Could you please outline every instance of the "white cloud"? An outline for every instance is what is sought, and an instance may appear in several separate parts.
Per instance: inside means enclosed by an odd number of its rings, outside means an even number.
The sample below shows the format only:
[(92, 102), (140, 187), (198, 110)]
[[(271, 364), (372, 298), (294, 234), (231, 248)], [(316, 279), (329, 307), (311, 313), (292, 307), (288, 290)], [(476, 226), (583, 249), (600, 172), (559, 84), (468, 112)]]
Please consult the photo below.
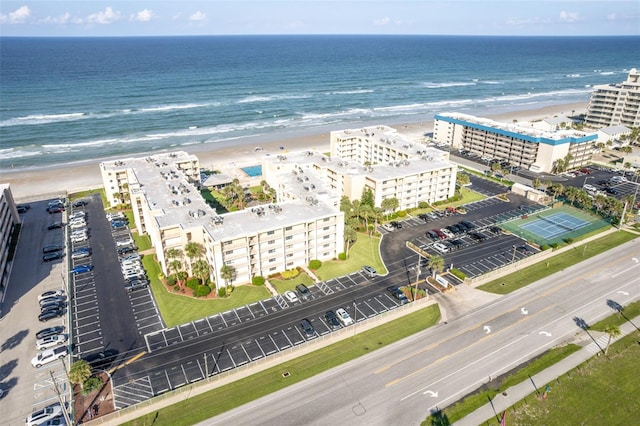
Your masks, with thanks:
[(578, 13), (574, 12), (561, 11), (560, 14), (560, 19), (563, 23), (564, 22), (572, 23), (580, 20)]
[(115, 11), (110, 7), (106, 7), (104, 11), (92, 14), (87, 17), (87, 23), (106, 24), (110, 24), (119, 20), (121, 15), (119, 11)]
[(206, 14), (199, 11), (197, 11), (188, 18), (190, 19), (188, 20), (197, 22), (206, 20), (207, 15)]
[(607, 16), (607, 20), (610, 21), (615, 21), (617, 17), (616, 18), (616, 13), (609, 13)]
[(145, 9), (138, 12), (134, 15), (132, 15), (131, 20), (136, 21), (144, 22), (148, 22), (151, 21), (154, 16), (154, 12), (148, 9)]
[(67, 12), (63, 14), (56, 17), (48, 16), (41, 21), (41, 22), (46, 23), (57, 24), (61, 24), (63, 25), (72, 22), (71, 16), (69, 12)]
[(5, 14), (0, 15), (0, 23), (6, 23), (17, 24), (24, 23), (31, 14), (31, 12), (28, 6), (24, 5), (14, 11), (9, 13), (5, 15)]
[(392, 20), (388, 17), (382, 17), (384, 18), (376, 19), (373, 22), (373, 24), (378, 26), (383, 25), (387, 25)]

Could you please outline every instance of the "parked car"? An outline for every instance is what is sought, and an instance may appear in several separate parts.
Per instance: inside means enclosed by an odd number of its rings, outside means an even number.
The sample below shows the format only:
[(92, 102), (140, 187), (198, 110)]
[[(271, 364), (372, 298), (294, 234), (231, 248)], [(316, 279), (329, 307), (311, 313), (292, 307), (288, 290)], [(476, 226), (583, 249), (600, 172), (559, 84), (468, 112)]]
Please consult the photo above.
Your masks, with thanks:
[(479, 241), (483, 241), (487, 239), (486, 235), (482, 234), (483, 233), (472, 231), (474, 232), (470, 232), (469, 235), (472, 239)]
[(38, 368), (55, 360), (64, 358), (68, 353), (67, 348), (63, 346), (64, 347), (59, 347), (45, 350), (39, 353), (31, 360), (32, 366)]
[(71, 242), (76, 244), (84, 242), (88, 240), (88, 237), (86, 233), (85, 234), (79, 235), (75, 235), (70, 237)]
[(66, 302), (64, 296), (60, 295), (56, 296), (54, 296), (46, 297), (39, 300), (39, 305), (40, 303), (41, 308), (46, 305), (48, 304), (55, 303), (62, 303)]
[(385, 230), (389, 232), (392, 232), (396, 229), (390, 224), (383, 224), (382, 227)]
[(299, 300), (295, 292), (289, 290), (284, 292), (283, 295), (286, 300), (291, 303), (295, 303), (299, 301)]
[(43, 254), (51, 253), (59, 251), (61, 251), (65, 248), (59, 245), (48, 245), (50, 246), (45, 246), (42, 250)]
[(76, 208), (78, 207), (82, 207), (88, 204), (88, 200), (80, 199), (78, 200), (77, 200), (72, 203), (72, 207)]
[(301, 283), (301, 284), (296, 285), (296, 289), (297, 291), (300, 295), (303, 300), (307, 300), (311, 298), (311, 294), (309, 289), (308, 289), (306, 285)]
[(84, 220), (86, 216), (86, 214), (84, 211), (80, 210), (81, 211), (76, 211), (69, 215), (69, 221), (81, 219)]
[(433, 229), (432, 232), (434, 232), (440, 240), (441, 239), (446, 239), (447, 237), (443, 232), (438, 229)]
[(48, 230), (51, 230), (63, 228), (65, 224), (62, 222), (57, 221), (52, 223), (48, 226)]
[(41, 313), (54, 310), (62, 310), (65, 306), (65, 302), (62, 300), (52, 300), (54, 301), (49, 301), (40, 305)]
[(122, 212), (111, 212), (106, 214), (106, 217), (108, 221), (119, 220), (126, 220), (126, 215)]
[(49, 310), (42, 311), (38, 317), (39, 322), (44, 322), (61, 317), (61, 316), (65, 314), (63, 309), (47, 309)]
[(445, 236), (449, 238), (453, 238), (455, 236), (453, 232), (452, 233), (449, 229), (443, 228), (439, 230), (441, 231), (441, 233), (445, 235)]
[(393, 297), (399, 301), (401, 305), (409, 302), (408, 298), (406, 296), (398, 287), (392, 286), (387, 288), (387, 289), (391, 294)]
[(51, 253), (48, 253), (43, 255), (42, 259), (44, 262), (48, 262), (60, 259), (64, 257), (64, 253), (62, 252), (55, 252)]
[(91, 252), (90, 248), (86, 247), (81, 247), (73, 250), (71, 254), (72, 259), (82, 259), (90, 256)]
[(36, 333), (35, 337), (37, 338), (35, 339), (40, 339), (44, 338), (48, 336), (52, 336), (60, 334), (64, 332), (64, 327), (62, 326), (53, 326), (55, 327), (51, 327), (45, 328)]
[(341, 328), (340, 322), (339, 321), (335, 313), (331, 310), (330, 310), (326, 312), (324, 316), (325, 320), (330, 328), (335, 330)]
[(377, 276), (377, 272), (373, 267), (364, 265), (361, 269), (363, 273), (372, 278)]
[(48, 206), (47, 211), (49, 214), (62, 213), (60, 212), (64, 211), (64, 207), (63, 207), (57, 206), (59, 207), (49, 207)]
[(445, 253), (449, 252), (449, 250), (447, 246), (442, 243), (437, 242), (433, 244), (434, 249), (435, 249), (441, 253)]
[(128, 239), (117, 240), (116, 242), (116, 246), (118, 247), (122, 247), (129, 246), (134, 244), (134, 242), (132, 238), (126, 238)]
[(307, 338), (314, 337), (315, 335), (315, 330), (311, 323), (308, 319), (303, 319), (300, 324), (300, 326), (303, 331), (303, 332)]
[(75, 274), (86, 273), (91, 271), (93, 267), (92, 266), (91, 264), (86, 264), (84, 265), (78, 265), (73, 268), (72, 267), (71, 273)]
[(15, 206), (19, 214), (25, 213), (30, 209), (30, 205), (26, 204), (19, 204)]
[(336, 311), (336, 315), (339, 321), (345, 326), (346, 326), (350, 325), (354, 323), (354, 321), (347, 312), (344, 308), (338, 308)]
[(494, 225), (490, 227), (490, 231), (495, 234), (500, 234), (502, 231), (500, 227)]
[(402, 224), (399, 222), (395, 221), (391, 221), (390, 223), (394, 228), (398, 229), (402, 229)]
[(439, 239), (438, 235), (433, 231), (426, 231), (425, 235), (430, 238), (430, 239), (435, 240)]
[(148, 287), (149, 283), (147, 280), (143, 280), (141, 279), (139, 280), (135, 280), (130, 282), (125, 285), (125, 289), (127, 292), (131, 292)]
[(52, 404), (42, 409), (32, 412), (25, 420), (25, 426), (36, 426), (41, 425), (52, 419), (57, 418), (63, 415), (62, 408), (61, 404)]
[(109, 369), (117, 357), (119, 352), (114, 349), (108, 349), (102, 352), (93, 353), (85, 356), (83, 358), (86, 362), (90, 364), (93, 369)]
[(115, 230), (118, 229), (123, 229), (127, 227), (127, 223), (122, 221), (115, 221), (115, 220), (111, 222), (111, 228)]
[(127, 247), (122, 247), (117, 250), (118, 255), (124, 255), (135, 252), (137, 248), (134, 246), (125, 246)]
[(60, 334), (56, 334), (58, 335), (53, 335), (36, 340), (36, 348), (39, 350), (43, 350), (52, 347), (61, 345), (65, 343), (67, 339), (66, 335)]
[(75, 220), (69, 222), (69, 227), (72, 229), (78, 229), (86, 227), (86, 225), (87, 225), (85, 220)]

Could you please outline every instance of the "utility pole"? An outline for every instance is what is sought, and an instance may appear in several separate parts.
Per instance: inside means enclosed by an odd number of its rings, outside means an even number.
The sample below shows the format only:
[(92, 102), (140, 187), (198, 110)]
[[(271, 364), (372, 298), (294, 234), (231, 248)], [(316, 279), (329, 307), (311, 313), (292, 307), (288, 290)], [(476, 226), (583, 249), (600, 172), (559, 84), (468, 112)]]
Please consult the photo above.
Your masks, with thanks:
[(69, 417), (69, 415), (67, 411), (66, 405), (63, 399), (53, 372), (52, 370), (49, 371), (59, 402), (61, 406), (63, 415), (65, 419), (66, 424), (68, 425), (72, 425), (73, 423)]

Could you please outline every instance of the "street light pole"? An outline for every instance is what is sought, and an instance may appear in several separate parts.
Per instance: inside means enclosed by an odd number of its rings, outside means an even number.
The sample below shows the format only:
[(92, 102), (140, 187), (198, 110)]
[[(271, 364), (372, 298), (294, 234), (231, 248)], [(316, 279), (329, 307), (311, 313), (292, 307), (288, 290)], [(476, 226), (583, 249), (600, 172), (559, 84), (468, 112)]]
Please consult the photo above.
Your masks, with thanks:
[(516, 251), (516, 245), (513, 245), (513, 251), (511, 263), (514, 263), (515, 259)]

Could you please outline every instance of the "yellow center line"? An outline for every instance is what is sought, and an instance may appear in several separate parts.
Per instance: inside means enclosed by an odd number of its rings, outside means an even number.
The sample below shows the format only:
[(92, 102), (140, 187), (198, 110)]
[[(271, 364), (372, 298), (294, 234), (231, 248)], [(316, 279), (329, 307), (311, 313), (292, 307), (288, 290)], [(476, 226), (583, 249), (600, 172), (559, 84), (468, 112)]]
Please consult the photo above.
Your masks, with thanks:
[[(419, 355), (432, 349), (437, 346), (445, 344), (462, 335), (478, 328), (482, 327), (486, 324), (508, 314), (520, 309), (520, 307), (515, 307), (496, 316), (480, 324), (468, 328), (441, 342), (432, 344), (422, 349), (417, 350), (374, 371), (374, 374), (380, 374), (393, 367), (406, 361), (415, 356)], [(559, 291), (589, 276), (595, 275), (620, 263), (630, 259), (626, 257), (622, 257), (610, 263), (602, 266), (591, 272), (586, 272), (567, 281), (561, 285), (553, 286), (545, 292), (536, 294), (522, 304), (523, 306)], [(418, 372), (435, 364), (449, 357), (450, 355), (441, 358), (428, 366), (414, 372), (407, 376), (400, 378), (388, 383), (386, 386), (391, 386), (413, 375)], [(513, 325), (525, 320), (549, 309), (551, 305), (532, 315), (528, 315), (517, 321)], [(478, 342), (492, 336), (492, 334), (488, 334), (482, 338)], [(506, 328), (499, 331), (504, 331), (512, 326)]]

